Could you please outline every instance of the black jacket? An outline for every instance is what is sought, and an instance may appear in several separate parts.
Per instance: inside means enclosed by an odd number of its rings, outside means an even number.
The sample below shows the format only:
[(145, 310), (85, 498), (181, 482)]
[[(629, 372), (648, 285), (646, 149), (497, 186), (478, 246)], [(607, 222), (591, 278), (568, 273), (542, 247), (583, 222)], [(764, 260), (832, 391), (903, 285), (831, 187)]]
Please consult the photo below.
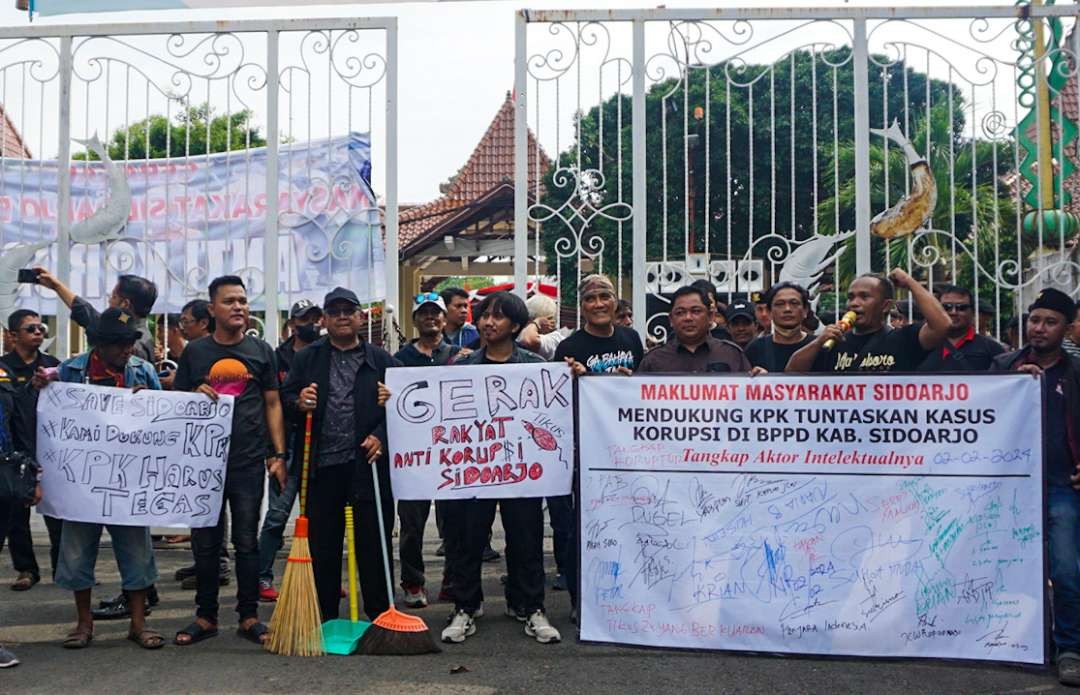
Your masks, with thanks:
[[(300, 390), (312, 383), (316, 383), (320, 397), (313, 415), (310, 474), (313, 478), (317, 474), (318, 438), (329, 394), (329, 374), (333, 347), (326, 336), (295, 354), (290, 370), (281, 391), (281, 398), (286, 418), (293, 426), (294, 467), (298, 471), (302, 460), (305, 416), (297, 407)], [(382, 443), (382, 455), (377, 462), (384, 504), (391, 504), (385, 409), (376, 405), (378, 397), (377, 384), (385, 379), (386, 368), (402, 365), (383, 348), (364, 342), (364, 362), (357, 374), (354, 385), (355, 423), (358, 444), (373, 433)], [(356, 460), (365, 462), (353, 472), (353, 494), (358, 499), (368, 501), (374, 500), (374, 486), (362, 450), (358, 450)]]
[[(1065, 361), (1065, 371), (1062, 380), (1068, 418), (1066, 422), (1069, 448), (1078, 471), (1080, 471), (1080, 359), (1075, 358), (1063, 351), (1063, 357)], [(1014, 371), (1020, 362), (1030, 354), (1030, 347), (1026, 347), (1020, 350), (1006, 353), (995, 357), (990, 371)]]
[(10, 450), (19, 450), (29, 453), (32, 457), (35, 453), (34, 443), (34, 433), (26, 418), (26, 405), (27, 387), (18, 388), (14, 386), (10, 380), (0, 376), (0, 454)]

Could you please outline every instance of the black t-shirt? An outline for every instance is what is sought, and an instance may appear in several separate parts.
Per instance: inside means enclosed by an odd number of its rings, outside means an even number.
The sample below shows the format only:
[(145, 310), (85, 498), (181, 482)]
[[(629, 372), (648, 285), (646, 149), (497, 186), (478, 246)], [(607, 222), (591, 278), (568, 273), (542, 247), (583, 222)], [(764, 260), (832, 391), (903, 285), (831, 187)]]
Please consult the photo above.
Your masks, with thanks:
[(783, 372), (792, 355), (806, 345), (814, 340), (814, 336), (808, 335), (798, 342), (793, 344), (777, 344), (771, 335), (764, 335), (755, 339), (748, 344), (744, 352), (753, 367), (762, 367), (769, 372)]
[(571, 357), (585, 366), (588, 371), (594, 373), (614, 372), (620, 367), (636, 370), (644, 356), (644, 351), (641, 340), (637, 332), (627, 327), (615, 326), (613, 335), (608, 337), (599, 337), (591, 334), (583, 329), (579, 329), (558, 344), (555, 352), (554, 361), (562, 361), (567, 357)]
[(977, 334), (969, 338), (964, 339), (958, 346), (954, 346), (951, 342), (947, 341), (945, 345), (933, 351), (919, 367), (919, 371), (934, 372), (967, 371), (985, 371), (989, 370), (995, 357), (1005, 352), (1005, 348), (998, 342), (988, 337)]
[(896, 372), (915, 371), (926, 358), (930, 351), (924, 349), (918, 340), (922, 322), (910, 324), (895, 330), (884, 327), (880, 330), (869, 334), (848, 333), (830, 350), (822, 350), (818, 355), (813, 366), (813, 372)]
[[(38, 367), (49, 368), (58, 366), (60, 362), (57, 358), (39, 351), (34, 361), (27, 365), (16, 351), (12, 351), (0, 357), (0, 371), (5, 371), (9, 379), (18, 386), (24, 385), (31, 379)], [(4, 377), (0, 375), (0, 381)]]
[(220, 345), (210, 335), (188, 343), (180, 358), (174, 382), (174, 390), (191, 391), (206, 382), (219, 393), (235, 396), (228, 464), (228, 469), (262, 468), (265, 457), (273, 452), (265, 417), (263, 391), (279, 388), (274, 351), (268, 344), (252, 336), (247, 336), (237, 345)]

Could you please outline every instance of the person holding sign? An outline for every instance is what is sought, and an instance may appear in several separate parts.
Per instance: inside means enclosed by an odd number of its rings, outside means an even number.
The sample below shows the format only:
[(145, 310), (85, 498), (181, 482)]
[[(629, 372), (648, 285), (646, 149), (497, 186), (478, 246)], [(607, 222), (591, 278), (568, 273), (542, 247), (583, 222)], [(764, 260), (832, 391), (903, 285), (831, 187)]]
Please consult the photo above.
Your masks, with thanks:
[[(496, 504), (499, 508), (506, 535), (506, 553), (508, 576), (506, 585), (507, 615), (525, 623), (525, 634), (542, 643), (559, 642), (562, 636), (550, 623), (544, 611), (543, 514), (541, 498), (447, 500), (444, 505), (444, 539), (455, 608), (441, 636), (446, 643), (460, 643), (476, 632), (475, 620), (482, 606), (481, 567)], [(478, 308), (478, 325), (484, 346), (454, 363), (461, 365), (496, 365), (542, 361), (540, 357), (518, 346), (515, 340), (529, 320), (528, 310), (521, 298), (502, 290), (486, 297)]]
[(1067, 354), (1061, 347), (1067, 331), (1077, 314), (1077, 304), (1067, 295), (1055, 289), (1044, 289), (1028, 308), (1026, 331), (1029, 344), (1022, 349), (995, 357), (992, 371), (1020, 371), (1044, 378), (1042, 392), (1044, 420), (1043, 455), (1046, 482), (1047, 520), (1046, 531), (1050, 576), (1053, 589), (1053, 640), (1057, 650), (1058, 675), (1061, 684), (1080, 687), (1080, 443), (1077, 438), (1080, 433), (1080, 360)]
[(719, 340), (710, 334), (711, 315), (708, 295), (697, 286), (684, 286), (675, 291), (671, 300), (670, 323), (675, 333), (675, 338), (646, 354), (640, 365), (639, 371), (643, 373), (686, 372), (716, 372), (725, 373), (738, 372), (745, 373), (751, 371), (751, 365), (737, 344), (727, 340)]
[[(639, 334), (630, 328), (618, 325), (616, 317), (618, 302), (613, 283), (606, 275), (594, 274), (586, 277), (578, 284), (578, 296), (584, 325), (560, 343), (555, 352), (555, 361), (565, 360), (577, 376), (587, 373), (612, 373), (629, 375), (637, 368), (644, 356), (644, 350)], [(572, 607), (572, 619), (576, 618), (577, 598), (577, 560), (578, 544), (574, 500), (573, 495), (548, 498), (548, 507), (552, 526), (554, 553), (558, 569), (563, 576), (563, 584), (570, 594)]]
[[(59, 381), (138, 390), (146, 388), (160, 390), (161, 386), (152, 364), (132, 354), (141, 335), (134, 316), (121, 309), (110, 307), (87, 333), (93, 349), (61, 363), (58, 372)], [(93, 638), (93, 617), (91, 611), (91, 592), (95, 582), (94, 570), (100, 545), (102, 524), (65, 520), (63, 522), (55, 584), (74, 593), (78, 619), (76, 627), (62, 643), (66, 649), (80, 649), (89, 646)], [(105, 525), (110, 535), (130, 616), (128, 639), (147, 649), (157, 649), (165, 645), (161, 633), (147, 628), (145, 623), (147, 590), (153, 586), (158, 576), (154, 559), (149, 527)], [(35, 376), (34, 384), (41, 387), (48, 378), (41, 369)]]
[[(385, 410), (378, 405), (378, 384), (385, 379), (386, 368), (402, 365), (382, 348), (359, 339), (363, 316), (358, 298), (352, 291), (339, 286), (326, 295), (323, 307), (327, 335), (297, 353), (282, 389), (282, 402), (292, 422), (301, 424), (312, 412), (311, 472), (307, 508), (312, 561), (322, 620), (335, 620), (339, 614), (342, 551), (345, 527), (344, 507), (351, 501), (355, 518), (354, 531), (364, 612), (372, 620), (388, 609), (394, 597), (387, 595), (372, 472), (367, 464), (378, 466), (387, 544), (390, 548), (394, 514), (386, 443)], [(303, 436), (304, 427), (294, 427), (297, 438)], [(303, 451), (301, 441), (293, 444), (293, 451)]]
[[(952, 322), (938, 299), (905, 271), (895, 268), (887, 277), (867, 273), (854, 279), (849, 286), (846, 318), (826, 328), (819, 336), (795, 353), (787, 364), (786, 372), (900, 372), (915, 371), (931, 352), (943, 345)], [(909, 291), (925, 321), (907, 325), (899, 329), (892, 329), (886, 324), (889, 312), (894, 303), (894, 288), (901, 288)]]
[[(444, 336), (446, 320), (446, 307), (443, 298), (438, 293), (428, 292), (415, 296), (412, 315), (420, 337), (403, 347), (394, 356), (405, 367), (440, 366), (449, 364), (462, 349), (447, 342)], [(430, 500), (400, 500), (397, 505), (400, 522), (399, 554), (401, 563), (402, 587), (405, 593), (405, 605), (411, 608), (421, 608), (428, 605), (428, 597), (424, 587), (425, 581), (422, 547), (424, 530), (430, 513), (431, 504)], [(436, 502), (437, 526), (442, 529), (441, 502)], [(443, 591), (449, 591), (444, 566)]]
[(186, 646), (218, 634), (219, 560), (224, 539), (225, 505), (227, 501), (232, 523), (232, 541), (235, 551), (239, 635), (258, 644), (265, 642), (267, 629), (258, 619), (258, 582), (259, 560), (257, 537), (264, 486), (264, 471), (282, 488), (286, 483), (285, 437), (274, 352), (266, 342), (247, 334), (249, 308), (245, 285), (239, 276), (221, 276), (212, 281), (209, 287), (210, 309), (215, 325), (213, 334), (189, 343), (180, 358), (174, 381), (174, 390), (199, 392), (216, 401), (221, 393), (235, 397), (222, 507), (217, 526), (192, 529), (193, 543), (196, 547), (196, 620), (175, 635), (175, 644)]

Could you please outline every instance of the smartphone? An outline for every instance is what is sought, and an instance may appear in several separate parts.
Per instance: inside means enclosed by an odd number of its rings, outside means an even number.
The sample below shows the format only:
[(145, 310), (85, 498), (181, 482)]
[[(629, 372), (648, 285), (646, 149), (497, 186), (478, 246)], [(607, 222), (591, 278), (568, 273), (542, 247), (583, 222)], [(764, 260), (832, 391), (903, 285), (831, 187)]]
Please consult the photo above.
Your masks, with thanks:
[(37, 284), (40, 273), (40, 271), (35, 269), (18, 269), (17, 282), (25, 284)]

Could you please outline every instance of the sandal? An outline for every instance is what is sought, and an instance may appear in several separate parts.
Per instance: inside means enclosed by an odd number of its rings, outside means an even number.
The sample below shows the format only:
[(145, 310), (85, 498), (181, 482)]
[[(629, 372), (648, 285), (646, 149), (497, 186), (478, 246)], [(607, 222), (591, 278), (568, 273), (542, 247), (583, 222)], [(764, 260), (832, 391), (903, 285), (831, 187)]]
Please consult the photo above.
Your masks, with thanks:
[(238, 635), (256, 644), (263, 645), (265, 641), (264, 637), (268, 632), (267, 626), (260, 622), (256, 621), (246, 628), (238, 627), (237, 632)]
[[(218, 630), (216, 626), (209, 628), (204, 628), (196, 621), (193, 622), (177, 633), (173, 643), (179, 646), (189, 646), (201, 641), (217, 636)], [(190, 638), (188, 641), (181, 641), (180, 638), (183, 634)]]
[(165, 643), (164, 637), (156, 631), (144, 628), (141, 632), (129, 632), (127, 639), (137, 644), (144, 649), (152, 650), (162, 648)]
[(25, 591), (30, 589), (41, 580), (40, 578), (29, 572), (20, 572), (15, 582), (13, 582), (10, 588), (14, 591)]
[(61, 646), (66, 649), (82, 649), (89, 646), (93, 639), (93, 632), (84, 628), (78, 628), (68, 634)]

